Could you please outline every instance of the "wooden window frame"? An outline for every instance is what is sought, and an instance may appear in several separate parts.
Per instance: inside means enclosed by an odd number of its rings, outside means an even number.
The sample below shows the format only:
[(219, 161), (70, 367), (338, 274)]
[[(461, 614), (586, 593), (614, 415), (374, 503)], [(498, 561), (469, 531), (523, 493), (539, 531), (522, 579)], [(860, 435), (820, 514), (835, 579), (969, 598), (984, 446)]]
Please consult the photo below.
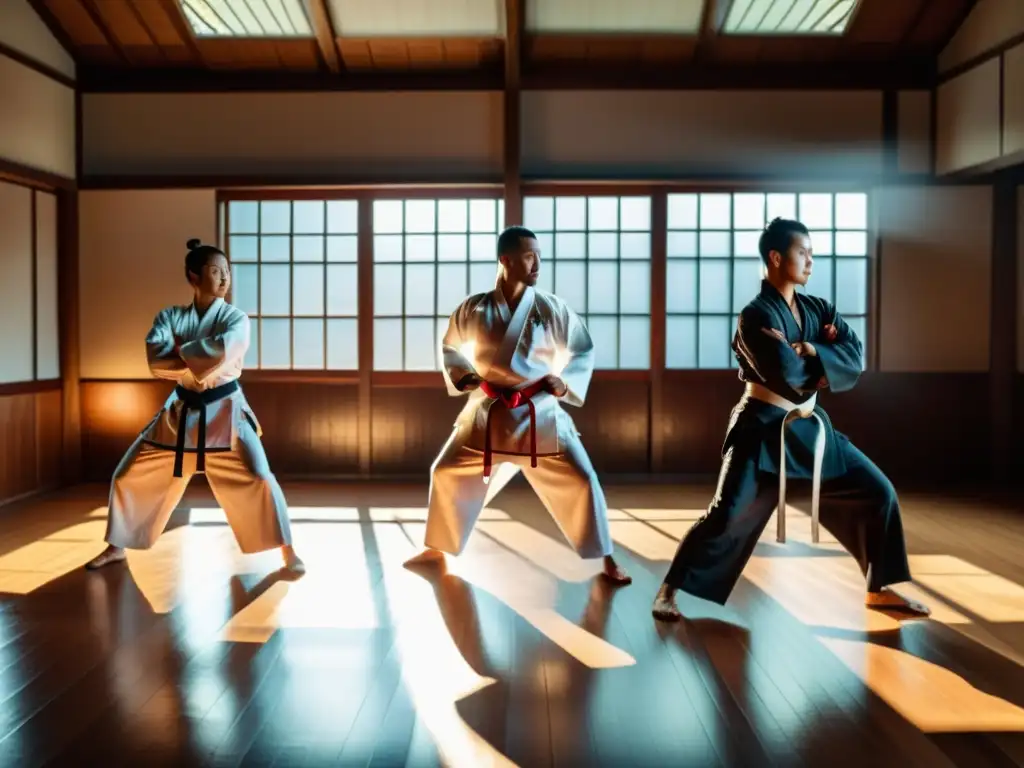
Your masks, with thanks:
[[(769, 183), (678, 185), (667, 186), (665, 191), (666, 203), (669, 195), (678, 194), (782, 194), (795, 195), (798, 205), (801, 194), (829, 194), (831, 198), (831, 227), (819, 230), (809, 227), (812, 231), (828, 231), (833, 239), (832, 255), (820, 257), (832, 261), (831, 296), (835, 304), (837, 284), (837, 263), (844, 260), (866, 262), (866, 292), (864, 313), (852, 314), (848, 317), (865, 320), (862, 338), (867, 348), (864, 371), (877, 370), (878, 352), (875, 303), (878, 275), (877, 263), (878, 243), (877, 213), (874, 204), (875, 196), (867, 185), (855, 183), (818, 182), (777, 182)], [(865, 230), (850, 230), (836, 227), (836, 199), (839, 194), (865, 194), (867, 203)], [(836, 233), (844, 231), (864, 231), (866, 235), (866, 253), (862, 256), (838, 256), (834, 254)], [(712, 373), (718, 371), (737, 371), (735, 359), (730, 356), (728, 368), (703, 368), (699, 366), (699, 340), (696, 351), (698, 364), (689, 368), (664, 368), (670, 376), (697, 371)], [(738, 313), (733, 311), (722, 313), (702, 313), (699, 304), (699, 285), (698, 281), (698, 305), (695, 313), (670, 313), (664, 310), (660, 319), (667, 337), (667, 321), (669, 316), (692, 316), (698, 319), (707, 316), (735, 318)], [(690, 259), (697, 263), (699, 280), (701, 262), (704, 257), (714, 261), (729, 262), (732, 267), (737, 257), (733, 254), (723, 258), (694, 256), (669, 259), (666, 252), (664, 256), (666, 273), (668, 261)], [(734, 227), (735, 200), (730, 196), (730, 225), (727, 230), (703, 229), (698, 225), (696, 232), (711, 231), (727, 231), (732, 237), (737, 232), (753, 231)], [(729, 283), (729, 309), (735, 305), (734, 282)], [(669, 232), (690, 230), (669, 228), (666, 217), (664, 232), (666, 241)]]
[[(665, 369), (667, 199), (670, 193), (770, 193), (859, 192), (868, 194), (868, 282), (865, 338), (870, 340), (865, 371), (877, 370), (878, 351), (877, 337), (878, 255), (877, 197), (862, 183), (854, 181), (783, 181), (756, 180), (689, 183), (601, 181), (589, 182), (522, 181), (518, 205), (527, 196), (626, 196), (647, 195), (651, 197), (651, 336), (650, 368), (643, 370), (602, 369), (594, 372), (594, 381), (657, 381), (666, 376), (733, 374), (733, 369)], [(491, 199), (505, 196), (502, 183), (462, 185), (405, 185), (330, 187), (218, 189), (216, 196), (218, 219), (222, 224), (222, 241), (227, 232), (226, 203), (237, 200), (355, 200), (359, 202), (358, 253), (358, 335), (360, 368), (352, 371), (318, 370), (249, 369), (244, 375), (246, 381), (293, 383), (356, 384), (363, 382), (381, 387), (433, 388), (444, 384), (438, 371), (373, 371), (373, 250), (372, 205), (375, 200), (450, 199)]]

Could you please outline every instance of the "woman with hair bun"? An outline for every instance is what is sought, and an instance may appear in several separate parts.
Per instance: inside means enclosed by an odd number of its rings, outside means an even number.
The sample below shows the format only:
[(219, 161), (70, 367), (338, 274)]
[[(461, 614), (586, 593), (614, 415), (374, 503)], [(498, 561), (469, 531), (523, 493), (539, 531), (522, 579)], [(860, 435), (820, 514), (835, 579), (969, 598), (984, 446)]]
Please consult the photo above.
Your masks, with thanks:
[(185, 260), (185, 274), (195, 294), (192, 303), (163, 309), (156, 317), (146, 339), (147, 357), (152, 375), (177, 383), (163, 408), (143, 430), (115, 470), (110, 491), (106, 550), (87, 564), (90, 570), (126, 560), (125, 549), (149, 549), (157, 541), (195, 472), (205, 473), (213, 494), (225, 512), (241, 552), (250, 554), (280, 547), (286, 568), (302, 574), (305, 567), (294, 551), (285, 497), (268, 463), (260, 438), (262, 431), (238, 383), (250, 338), (250, 320), (245, 313), (225, 301), (231, 278), (227, 258), (219, 248), (191, 238)]

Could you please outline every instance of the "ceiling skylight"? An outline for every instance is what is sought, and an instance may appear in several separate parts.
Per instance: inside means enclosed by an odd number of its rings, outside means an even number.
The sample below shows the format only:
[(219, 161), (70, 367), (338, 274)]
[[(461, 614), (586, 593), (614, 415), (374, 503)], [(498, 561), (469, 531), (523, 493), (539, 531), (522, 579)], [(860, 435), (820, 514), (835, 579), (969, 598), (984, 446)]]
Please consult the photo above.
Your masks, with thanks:
[(328, 0), (328, 7), (338, 36), (346, 38), (499, 37), (505, 33), (505, 4), (503, 0)]
[(526, 0), (525, 22), (527, 31), (548, 34), (695, 34), (700, 28), (704, 0)]
[(722, 31), (727, 34), (768, 35), (843, 35), (860, 0), (733, 0)]
[(196, 36), (202, 38), (227, 37), (249, 38), (270, 37), (313, 37), (313, 32), (304, 0), (178, 0)]

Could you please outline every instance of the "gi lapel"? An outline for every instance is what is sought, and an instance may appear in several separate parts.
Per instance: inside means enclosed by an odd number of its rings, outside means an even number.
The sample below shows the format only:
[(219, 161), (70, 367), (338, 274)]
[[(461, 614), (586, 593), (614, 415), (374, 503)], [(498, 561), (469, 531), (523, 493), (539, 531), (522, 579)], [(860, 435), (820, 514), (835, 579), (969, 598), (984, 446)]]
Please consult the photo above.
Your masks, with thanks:
[[(534, 305), (535, 296), (533, 288), (528, 286), (521, 297), (515, 312), (508, 322), (503, 339), (493, 362), (498, 366), (522, 376), (528, 375), (528, 371), (519, 370), (516, 366), (518, 349), (523, 332)], [(503, 316), (508, 316), (509, 310), (499, 289), (500, 305), (504, 310)]]

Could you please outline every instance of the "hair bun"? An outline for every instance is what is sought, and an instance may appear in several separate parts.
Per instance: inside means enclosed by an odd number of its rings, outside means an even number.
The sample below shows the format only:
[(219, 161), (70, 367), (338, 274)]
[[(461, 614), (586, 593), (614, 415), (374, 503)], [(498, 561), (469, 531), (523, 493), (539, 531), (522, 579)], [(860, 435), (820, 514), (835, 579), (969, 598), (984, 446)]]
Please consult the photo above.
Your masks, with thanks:
[(197, 238), (193, 238), (187, 241), (187, 247), (189, 251), (195, 250), (201, 246), (201, 239)]

